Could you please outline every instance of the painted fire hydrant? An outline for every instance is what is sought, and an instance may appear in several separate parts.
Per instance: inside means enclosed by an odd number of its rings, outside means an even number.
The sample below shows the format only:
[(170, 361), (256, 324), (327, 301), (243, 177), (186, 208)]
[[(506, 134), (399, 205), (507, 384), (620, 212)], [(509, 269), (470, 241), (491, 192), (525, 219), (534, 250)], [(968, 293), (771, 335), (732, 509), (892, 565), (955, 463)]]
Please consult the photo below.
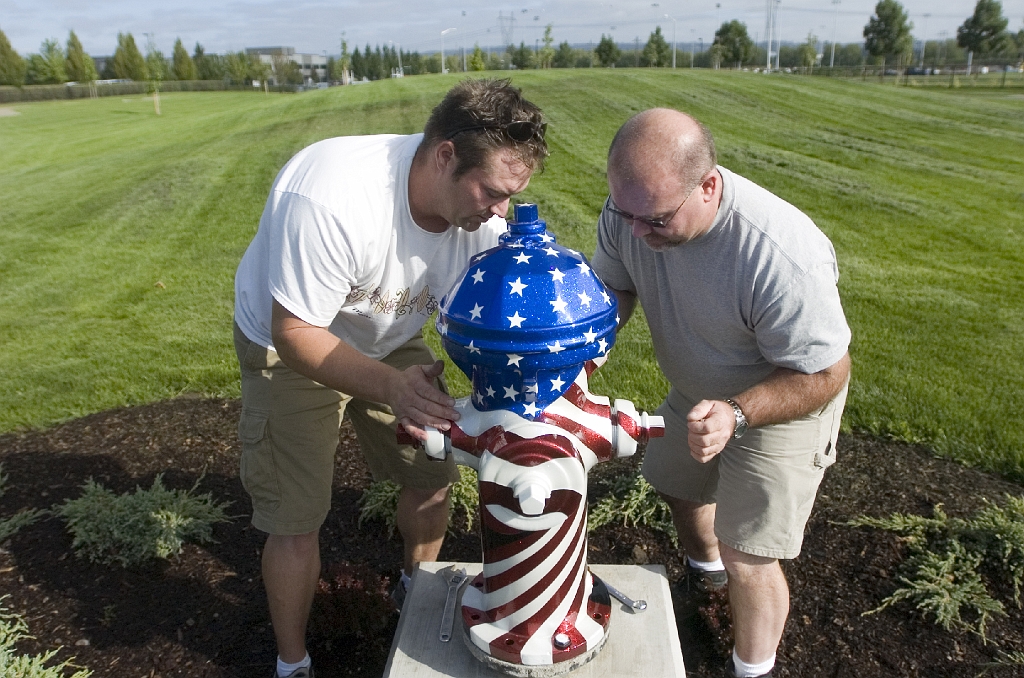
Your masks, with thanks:
[(464, 592), (461, 608), (465, 641), (476, 658), (510, 675), (549, 676), (568, 671), (594, 658), (607, 638), (612, 604), (606, 586), (587, 569), (587, 473), (597, 463), (634, 454), (651, 437), (663, 436), (663, 419), (638, 412), (631, 402), (590, 394), (587, 377), (606, 359), (615, 337), (617, 303), (579, 253), (556, 244), (533, 204), (519, 204), (499, 245), (474, 257), (461, 278), (442, 301), (436, 325), (447, 353), (472, 382), (473, 393), (455, 404), (462, 417), (446, 432), (430, 431), (425, 451), (438, 460), (454, 453), (456, 462), (478, 471), (484, 570)]

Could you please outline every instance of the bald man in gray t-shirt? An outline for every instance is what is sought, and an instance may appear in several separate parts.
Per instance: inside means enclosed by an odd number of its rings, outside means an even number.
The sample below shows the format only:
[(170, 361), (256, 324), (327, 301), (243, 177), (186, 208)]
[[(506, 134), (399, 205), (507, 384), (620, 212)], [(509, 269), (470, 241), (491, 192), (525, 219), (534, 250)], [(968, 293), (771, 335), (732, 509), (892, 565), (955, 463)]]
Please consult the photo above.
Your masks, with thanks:
[(705, 127), (682, 112), (655, 108), (632, 117), (617, 133), (608, 157), (609, 198), (600, 216), (593, 267), (619, 299), (621, 324), (627, 322), (637, 301), (644, 307), (659, 365), (673, 387), (658, 413), (666, 418), (666, 437), (652, 442), (645, 456), (643, 474), (669, 504), (688, 563), (683, 590), (719, 588), (729, 582), (735, 645), (728, 669), (733, 676), (771, 676), (788, 609), (788, 588), (777, 559), (795, 558), (824, 468), (835, 461), (835, 445), (849, 377), (849, 331), (836, 286), (839, 274), (834, 249), (825, 235), (797, 208), (715, 163), (714, 141)]

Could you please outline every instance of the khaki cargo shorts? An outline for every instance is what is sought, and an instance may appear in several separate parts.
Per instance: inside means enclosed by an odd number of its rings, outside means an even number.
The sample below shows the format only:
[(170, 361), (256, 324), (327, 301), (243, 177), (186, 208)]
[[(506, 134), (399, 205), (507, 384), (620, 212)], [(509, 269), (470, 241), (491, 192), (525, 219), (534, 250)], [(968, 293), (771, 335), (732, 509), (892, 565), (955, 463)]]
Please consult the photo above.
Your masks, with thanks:
[[(334, 455), (339, 443), (339, 427), (346, 410), (355, 429), (364, 456), (375, 480), (391, 480), (402, 486), (428, 490), (439, 489), (458, 481), (459, 473), (451, 456), (444, 462), (430, 461), (422, 450), (396, 443), (397, 421), (389, 407), (343, 395), (295, 372), (282, 363), (276, 353), (249, 340), (235, 323), (234, 340), (241, 371), (242, 411), (239, 423), (239, 435), (242, 446), (240, 477), (253, 503), (253, 526), (270, 534), (294, 535), (314, 531), (322, 525), (330, 508)], [(415, 364), (431, 364), (435, 359), (419, 334), (381, 361), (401, 371)], [(438, 380), (438, 387), (444, 389), (443, 380)]]
[(804, 529), (825, 469), (836, 461), (836, 444), (848, 386), (844, 388), (836, 397), (819, 410), (792, 422), (750, 429), (741, 439), (731, 441), (722, 452), (703, 465), (690, 455), (687, 440), (686, 415), (695, 404), (673, 389), (657, 411), (665, 420), (665, 437), (651, 440), (645, 455), (641, 473), (659, 493), (701, 504), (716, 504), (715, 533), (721, 542), (741, 552), (775, 559), (793, 559), (800, 553)]

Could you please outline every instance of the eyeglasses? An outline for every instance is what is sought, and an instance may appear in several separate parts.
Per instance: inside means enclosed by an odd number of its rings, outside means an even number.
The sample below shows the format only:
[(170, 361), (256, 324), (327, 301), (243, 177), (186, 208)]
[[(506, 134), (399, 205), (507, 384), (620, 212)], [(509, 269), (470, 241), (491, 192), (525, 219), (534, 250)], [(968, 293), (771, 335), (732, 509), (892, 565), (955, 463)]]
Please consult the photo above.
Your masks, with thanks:
[(609, 211), (629, 222), (638, 221), (652, 228), (665, 228), (668, 224), (675, 216), (695, 190), (703, 183), (703, 178), (702, 181), (690, 191), (676, 209), (666, 216), (657, 218), (643, 217), (631, 214), (620, 209), (616, 206), (609, 195), (607, 207)]
[(543, 141), (546, 133), (547, 123), (537, 123), (530, 121), (515, 121), (507, 124), (482, 124), (469, 126), (457, 129), (446, 136), (446, 140), (450, 140), (459, 134), (466, 132), (480, 130), (498, 130), (503, 132), (512, 140), (519, 143), (525, 143), (532, 140)]

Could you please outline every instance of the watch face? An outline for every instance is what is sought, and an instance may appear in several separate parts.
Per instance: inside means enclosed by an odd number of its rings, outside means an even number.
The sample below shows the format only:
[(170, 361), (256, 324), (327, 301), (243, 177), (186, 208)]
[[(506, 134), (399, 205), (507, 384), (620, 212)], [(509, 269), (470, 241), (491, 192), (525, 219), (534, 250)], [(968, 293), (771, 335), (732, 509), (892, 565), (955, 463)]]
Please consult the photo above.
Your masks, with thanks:
[(735, 423), (734, 432), (732, 438), (737, 439), (744, 435), (748, 428), (748, 423), (742, 410), (736, 402), (730, 400), (725, 401), (733, 408), (735, 417)]

